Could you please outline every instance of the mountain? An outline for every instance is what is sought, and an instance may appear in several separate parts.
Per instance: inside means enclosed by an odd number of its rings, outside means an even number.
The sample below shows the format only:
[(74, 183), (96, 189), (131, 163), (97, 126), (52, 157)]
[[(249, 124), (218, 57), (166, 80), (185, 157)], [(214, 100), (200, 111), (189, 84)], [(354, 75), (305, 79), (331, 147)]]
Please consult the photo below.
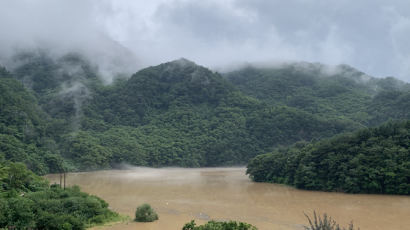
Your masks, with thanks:
[(390, 77), (382, 79), (374, 78), (364, 73), (346, 65), (331, 67), (316, 63), (289, 63), (273, 67), (250, 65), (241, 68), (224, 74), (224, 77), (246, 94), (272, 105), (284, 105), (326, 118), (335, 118), (346, 121), (354, 122), (358, 125), (371, 126), (377, 125), (389, 119), (410, 119), (410, 102), (409, 97), (410, 85)]
[(49, 172), (55, 172), (59, 170), (57, 162), (62, 161), (61, 156), (55, 153), (56, 145), (55, 141), (51, 138), (52, 132), (47, 131), (53, 128), (53, 123), (45, 112), (41, 109), (35, 96), (18, 81), (14, 77), (14, 76), (3, 68), (0, 68), (0, 160), (10, 160), (16, 162), (24, 162), (31, 169), (37, 173), (42, 174)]
[[(24, 144), (21, 150), (33, 145), (38, 153), (32, 154), (27, 150), (19, 151), (38, 158), (36, 167), (27, 163), (29, 168), (38, 173), (61, 171), (92, 170), (114, 167), (122, 163), (144, 166), (179, 166), (188, 167), (234, 165), (243, 165), (258, 154), (270, 152), (278, 147), (291, 145), (296, 142), (317, 140), (386, 121), (390, 118), (381, 111), (393, 109), (391, 118), (404, 119), (408, 117), (406, 104), (407, 85), (392, 78), (379, 80), (367, 76), (345, 65), (344, 70), (331, 75), (324, 71), (322, 65), (308, 64), (309, 68), (296, 68), (296, 64), (273, 69), (249, 67), (221, 75), (185, 59), (181, 59), (140, 70), (128, 78), (116, 77), (112, 84), (107, 85), (98, 71), (87, 59), (78, 54), (72, 53), (56, 58), (46, 52), (29, 52), (16, 55), (10, 72), (2, 68), (2, 78), (17, 84), (20, 89), (12, 93), (13, 97), (28, 99), (17, 103), (14, 113), (25, 114), (33, 121), (17, 123), (22, 131), (25, 124), (33, 124), (31, 130), (35, 130), (34, 139), (16, 135), (12, 136)], [(11, 114), (1, 113), (1, 135), (10, 135), (5, 130), (14, 126), (9, 122)], [(1, 96), (2, 111), (8, 111), (12, 100), (4, 92)], [(2, 154), (6, 160), (23, 161), (11, 157), (10, 148), (2, 147)], [(3, 146), (10, 141), (4, 141)]]
[(3, 68), (0, 68), (0, 105), (2, 109), (0, 111), (1, 124), (0, 128), (1, 132), (10, 135), (21, 138), (23, 140), (31, 141), (35, 136), (39, 135), (44, 131), (39, 127), (44, 127), (44, 123), (45, 115), (37, 105), (37, 100), (20, 82), (13, 78), (13, 75)]
[(263, 182), (284, 183), (298, 188), (312, 190), (339, 191), (353, 193), (377, 193), (410, 195), (410, 121), (405, 122), (390, 122), (375, 128), (362, 129), (353, 133), (342, 134), (332, 138), (310, 143), (300, 143), (290, 148), (277, 150), (271, 153), (260, 155), (252, 159), (247, 166), (247, 172), (253, 180)]
[[(188, 167), (245, 164), (250, 157), (271, 150), (274, 146), (291, 144), (297, 141), (315, 139), (354, 129), (353, 123), (321, 118), (297, 109), (284, 106), (271, 106), (254, 98), (245, 95), (220, 75), (185, 59), (175, 61), (141, 70), (126, 81), (121, 81), (110, 87), (98, 91), (84, 111), (86, 119), (82, 123), (83, 130), (91, 136), (100, 136), (104, 141), (100, 144), (111, 151), (111, 160), (116, 163), (125, 162), (155, 166), (175, 165)], [(115, 144), (124, 140), (119, 140), (118, 134), (128, 138), (122, 145), (134, 146), (126, 149)]]

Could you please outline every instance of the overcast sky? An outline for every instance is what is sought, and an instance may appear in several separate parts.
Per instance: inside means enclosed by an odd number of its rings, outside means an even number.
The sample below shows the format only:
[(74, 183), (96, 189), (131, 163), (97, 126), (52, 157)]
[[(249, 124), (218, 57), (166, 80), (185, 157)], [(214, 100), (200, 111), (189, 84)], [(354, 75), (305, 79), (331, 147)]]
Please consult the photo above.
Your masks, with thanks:
[[(406, 0), (233, 0), (71, 0), (67, 1), (51, 0), (0, 0), (0, 51), (4, 54), (10, 53), (13, 49), (46, 45), (61, 50), (85, 50), (99, 59), (105, 55), (115, 59), (125, 56), (132, 68), (139, 68), (183, 57), (190, 59), (202, 65), (210, 67), (219, 67), (236, 63), (246, 62), (307, 61), (336, 65), (342, 63), (350, 65), (374, 76), (395, 76), (410, 83), (410, 3)], [(128, 53), (127, 48), (133, 53)]]

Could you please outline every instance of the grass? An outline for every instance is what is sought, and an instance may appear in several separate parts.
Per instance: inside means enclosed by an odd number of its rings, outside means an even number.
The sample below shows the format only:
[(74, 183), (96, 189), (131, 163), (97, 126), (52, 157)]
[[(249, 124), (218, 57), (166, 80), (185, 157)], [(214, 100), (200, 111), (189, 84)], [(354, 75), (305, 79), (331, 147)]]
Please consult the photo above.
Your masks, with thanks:
[[(305, 215), (308, 220), (309, 224), (309, 226), (304, 226), (305, 230), (355, 230), (354, 226), (352, 222), (349, 224), (348, 228), (340, 227), (338, 223), (325, 213), (324, 212), (323, 217), (317, 215), (315, 211), (314, 210), (313, 217), (314, 218), (309, 217), (306, 213)], [(357, 229), (360, 230), (360, 228)]]
[(127, 215), (123, 215), (119, 214), (118, 215), (110, 217), (111, 218), (107, 219), (102, 223), (95, 223), (89, 224), (85, 227), (88, 229), (93, 229), (94, 227), (107, 226), (111, 226), (120, 223), (130, 222), (132, 218)]

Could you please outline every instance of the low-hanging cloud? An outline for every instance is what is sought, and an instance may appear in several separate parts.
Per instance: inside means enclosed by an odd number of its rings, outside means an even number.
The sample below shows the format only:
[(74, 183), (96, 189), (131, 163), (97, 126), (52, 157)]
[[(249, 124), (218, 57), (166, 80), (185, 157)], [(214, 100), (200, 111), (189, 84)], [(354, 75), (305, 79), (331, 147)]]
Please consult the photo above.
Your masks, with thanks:
[(122, 69), (131, 72), (143, 67), (183, 57), (209, 67), (219, 67), (230, 64), (243, 62), (308, 61), (329, 64), (346, 64), (351, 65), (369, 74), (377, 76), (394, 76), (410, 82), (410, 48), (407, 39), (410, 35), (410, 6), (406, 0), (394, 0), (390, 1), (374, 0), (355, 1), (351, 0), (334, 1), (322, 0), (251, 0), (153, 0), (149, 1), (113, 0), (81, 0), (66, 1), (44, 0), (38, 1), (28, 0), (0, 1), (0, 51), (4, 54), (20, 48), (42, 46), (46, 45), (61, 53), (70, 50), (80, 51), (84, 53), (100, 66), (101, 71), (109, 82), (112, 75)]
[(97, 2), (87, 0), (83, 1), (77, 0), (69, 1), (39, 0), (41, 1), (27, 0), (18, 0), (16, 1), (0, 1), (0, 31), (2, 31), (0, 38), (0, 64), (8, 64), (8, 58), (13, 56), (16, 52), (27, 51), (36, 51), (39, 49), (46, 50), (49, 55), (57, 59), (68, 53), (79, 53), (86, 57), (94, 64), (98, 66), (101, 77), (108, 83), (112, 81), (113, 76), (119, 73), (135, 71), (138, 67), (135, 55), (116, 41), (109, 37), (109, 33), (98, 22), (96, 16), (100, 15)]

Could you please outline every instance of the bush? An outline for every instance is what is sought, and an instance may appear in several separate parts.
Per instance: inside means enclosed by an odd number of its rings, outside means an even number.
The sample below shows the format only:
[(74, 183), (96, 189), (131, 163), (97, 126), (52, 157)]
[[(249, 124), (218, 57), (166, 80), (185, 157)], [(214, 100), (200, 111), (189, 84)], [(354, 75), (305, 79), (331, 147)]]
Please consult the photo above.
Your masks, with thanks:
[(76, 230), (83, 230), (96, 224), (100, 224), (118, 219), (120, 215), (108, 209), (108, 204), (100, 198), (80, 191), (79, 186), (68, 187), (64, 190), (59, 186), (53, 186), (49, 187), (48, 183), (44, 178), (37, 176), (32, 172), (26, 168), (25, 164), (0, 161), (0, 229), (12, 228), (21, 229)]
[(233, 221), (225, 222), (209, 221), (209, 222), (205, 224), (200, 226), (196, 226), (196, 224), (194, 220), (193, 220), (189, 223), (185, 224), (182, 230), (257, 230), (257, 228), (249, 224), (241, 222), (237, 222)]
[(158, 220), (158, 216), (156, 212), (153, 210), (149, 204), (143, 204), (138, 207), (137, 208), (135, 215), (135, 221), (140, 222), (151, 222), (157, 220)]

